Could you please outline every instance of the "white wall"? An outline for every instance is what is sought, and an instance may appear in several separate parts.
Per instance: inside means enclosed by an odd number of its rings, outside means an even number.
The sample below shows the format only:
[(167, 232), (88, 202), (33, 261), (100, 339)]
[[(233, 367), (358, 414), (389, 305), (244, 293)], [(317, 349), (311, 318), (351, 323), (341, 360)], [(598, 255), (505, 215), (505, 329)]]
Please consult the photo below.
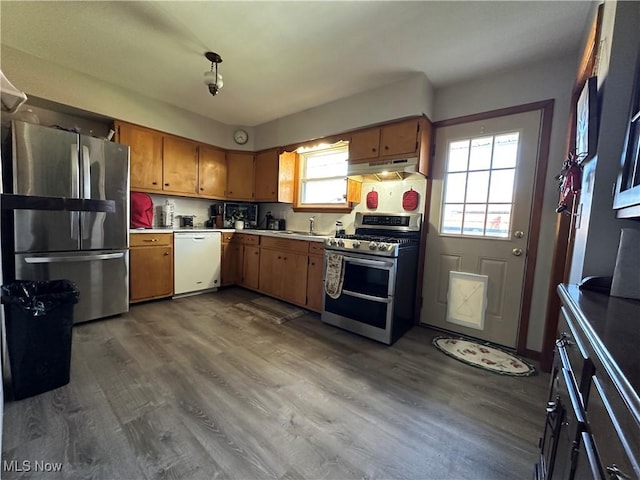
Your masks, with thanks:
[(536, 351), (541, 351), (555, 234), (556, 216), (555, 210), (558, 200), (557, 182), (554, 178), (560, 171), (566, 148), (565, 143), (572, 87), (575, 80), (578, 60), (577, 55), (550, 60), (506, 72), (498, 72), (493, 75), (441, 89), (436, 90), (434, 120), (443, 120), (523, 104), (551, 99), (555, 100), (549, 159), (543, 206), (543, 211), (533, 289), (533, 294), (526, 348)]
[(433, 113), (433, 103), (434, 99), (433, 88), (425, 75), (421, 73), (399, 82), (368, 91), (303, 111), (257, 126), (255, 130), (255, 141), (256, 151), (275, 146), (281, 146), (318, 138), (350, 130), (364, 126), (404, 117), (426, 114), (430, 119)]
[(581, 215), (576, 234), (569, 282), (574, 283), (589, 275), (613, 275), (621, 227), (639, 228), (638, 222), (616, 219), (613, 209), (612, 189), (618, 175), (628, 120), (634, 70), (640, 46), (640, 2), (604, 2), (602, 41), (603, 49), (598, 67), (598, 94), (600, 105), (600, 123), (597, 156), (584, 166), (580, 209)]
[[(98, 114), (115, 119), (119, 119), (228, 149), (238, 149), (231, 136), (236, 127), (227, 125), (131, 92), (86, 75), (63, 68), (44, 59), (34, 57), (9, 47), (2, 45), (2, 71), (12, 83), (30, 95)], [(253, 128), (243, 127), (249, 132), (250, 140), (242, 149), (253, 150)]]

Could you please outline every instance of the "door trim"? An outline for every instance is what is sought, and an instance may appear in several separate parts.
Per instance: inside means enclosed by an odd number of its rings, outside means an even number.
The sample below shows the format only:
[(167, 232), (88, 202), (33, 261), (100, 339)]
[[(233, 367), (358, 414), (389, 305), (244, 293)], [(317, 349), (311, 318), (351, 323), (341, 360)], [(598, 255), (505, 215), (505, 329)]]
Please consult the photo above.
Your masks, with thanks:
[(438, 128), (484, 120), (521, 113), (539, 110), (541, 111), (541, 123), (537, 163), (533, 189), (533, 200), (527, 246), (527, 252), (520, 315), (520, 323), (517, 338), (516, 349), (517, 353), (536, 360), (540, 358), (540, 352), (527, 349), (527, 337), (530, 320), (530, 313), (541, 222), (543, 202), (550, 146), (551, 131), (554, 106), (554, 99), (525, 104), (434, 122), (432, 133), (432, 142), (435, 147), (435, 135)]

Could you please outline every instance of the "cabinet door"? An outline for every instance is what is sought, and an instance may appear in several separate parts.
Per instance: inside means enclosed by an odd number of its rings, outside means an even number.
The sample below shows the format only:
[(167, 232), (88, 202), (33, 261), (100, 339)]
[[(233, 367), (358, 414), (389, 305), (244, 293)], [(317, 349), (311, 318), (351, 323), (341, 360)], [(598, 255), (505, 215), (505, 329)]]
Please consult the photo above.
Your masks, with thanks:
[(380, 144), (380, 156), (413, 155), (417, 153), (418, 147), (418, 120), (410, 120), (381, 127)]
[(323, 256), (315, 255), (309, 255), (309, 260), (307, 276), (307, 300), (306, 305), (308, 308), (317, 312), (321, 312), (322, 310), (324, 292), (323, 275)]
[(261, 201), (278, 202), (279, 159), (279, 155), (276, 149), (266, 151), (257, 153), (255, 157), (255, 171), (254, 175), (255, 181), (255, 201)]
[(163, 145), (163, 190), (173, 192), (191, 194), (196, 194), (196, 184), (198, 164), (198, 160), (197, 143), (179, 138), (165, 135)]
[(151, 247), (138, 247), (130, 249), (130, 302), (162, 297), (171, 296), (173, 292), (173, 250), (171, 246), (155, 246)]
[(248, 246), (244, 245), (244, 251), (242, 285), (254, 289), (258, 289), (259, 285), (260, 257), (260, 247)]
[(293, 303), (300, 305), (306, 305), (307, 283), (308, 255), (298, 254), (288, 252), (282, 252), (282, 262), (283, 264), (280, 288), (281, 293), (280, 297)]
[(203, 145), (200, 145), (198, 153), (198, 191), (199, 195), (217, 198), (224, 198), (225, 194), (227, 178), (226, 153), (224, 151)]
[(134, 190), (138, 189), (162, 191), (163, 172), (162, 165), (162, 159), (163, 137), (161, 133), (133, 125), (117, 122), (116, 127), (118, 131), (118, 142), (130, 146), (130, 188)]
[(231, 243), (222, 243), (221, 284), (223, 286), (240, 283), (242, 270), (242, 246), (238, 243), (235, 242)]
[(266, 294), (276, 296), (280, 296), (281, 261), (282, 255), (280, 251), (262, 248), (260, 256), (259, 289)]
[(379, 157), (380, 132), (379, 128), (378, 128), (356, 132), (351, 135), (349, 143), (349, 162), (356, 162), (362, 160), (367, 160)]
[(229, 152), (227, 155), (227, 193), (226, 197), (230, 199), (253, 201), (254, 197), (254, 157), (252, 153), (234, 152)]

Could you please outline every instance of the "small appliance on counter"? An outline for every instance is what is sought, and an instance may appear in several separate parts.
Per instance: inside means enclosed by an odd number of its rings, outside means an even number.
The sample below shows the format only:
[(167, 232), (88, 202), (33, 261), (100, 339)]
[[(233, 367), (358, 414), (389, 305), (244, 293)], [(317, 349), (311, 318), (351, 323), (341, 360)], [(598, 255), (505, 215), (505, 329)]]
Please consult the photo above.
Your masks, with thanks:
[(266, 214), (265, 218), (266, 228), (268, 230), (278, 230), (279, 222), (272, 214), (269, 210)]
[(194, 226), (194, 221), (195, 215), (180, 215), (180, 227), (183, 228), (193, 228)]
[(258, 205), (253, 203), (235, 203), (225, 202), (223, 208), (224, 228), (235, 228), (235, 221), (241, 218), (244, 222), (244, 228), (257, 228), (258, 224)]

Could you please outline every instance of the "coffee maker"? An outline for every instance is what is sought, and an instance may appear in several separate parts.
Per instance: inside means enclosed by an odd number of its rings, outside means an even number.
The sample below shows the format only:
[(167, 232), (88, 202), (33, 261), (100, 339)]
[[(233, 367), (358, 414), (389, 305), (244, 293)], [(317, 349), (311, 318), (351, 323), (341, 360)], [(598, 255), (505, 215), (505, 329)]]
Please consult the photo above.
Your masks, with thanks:
[(210, 228), (223, 228), (223, 203), (212, 204), (209, 208), (209, 219), (205, 221), (205, 227)]

